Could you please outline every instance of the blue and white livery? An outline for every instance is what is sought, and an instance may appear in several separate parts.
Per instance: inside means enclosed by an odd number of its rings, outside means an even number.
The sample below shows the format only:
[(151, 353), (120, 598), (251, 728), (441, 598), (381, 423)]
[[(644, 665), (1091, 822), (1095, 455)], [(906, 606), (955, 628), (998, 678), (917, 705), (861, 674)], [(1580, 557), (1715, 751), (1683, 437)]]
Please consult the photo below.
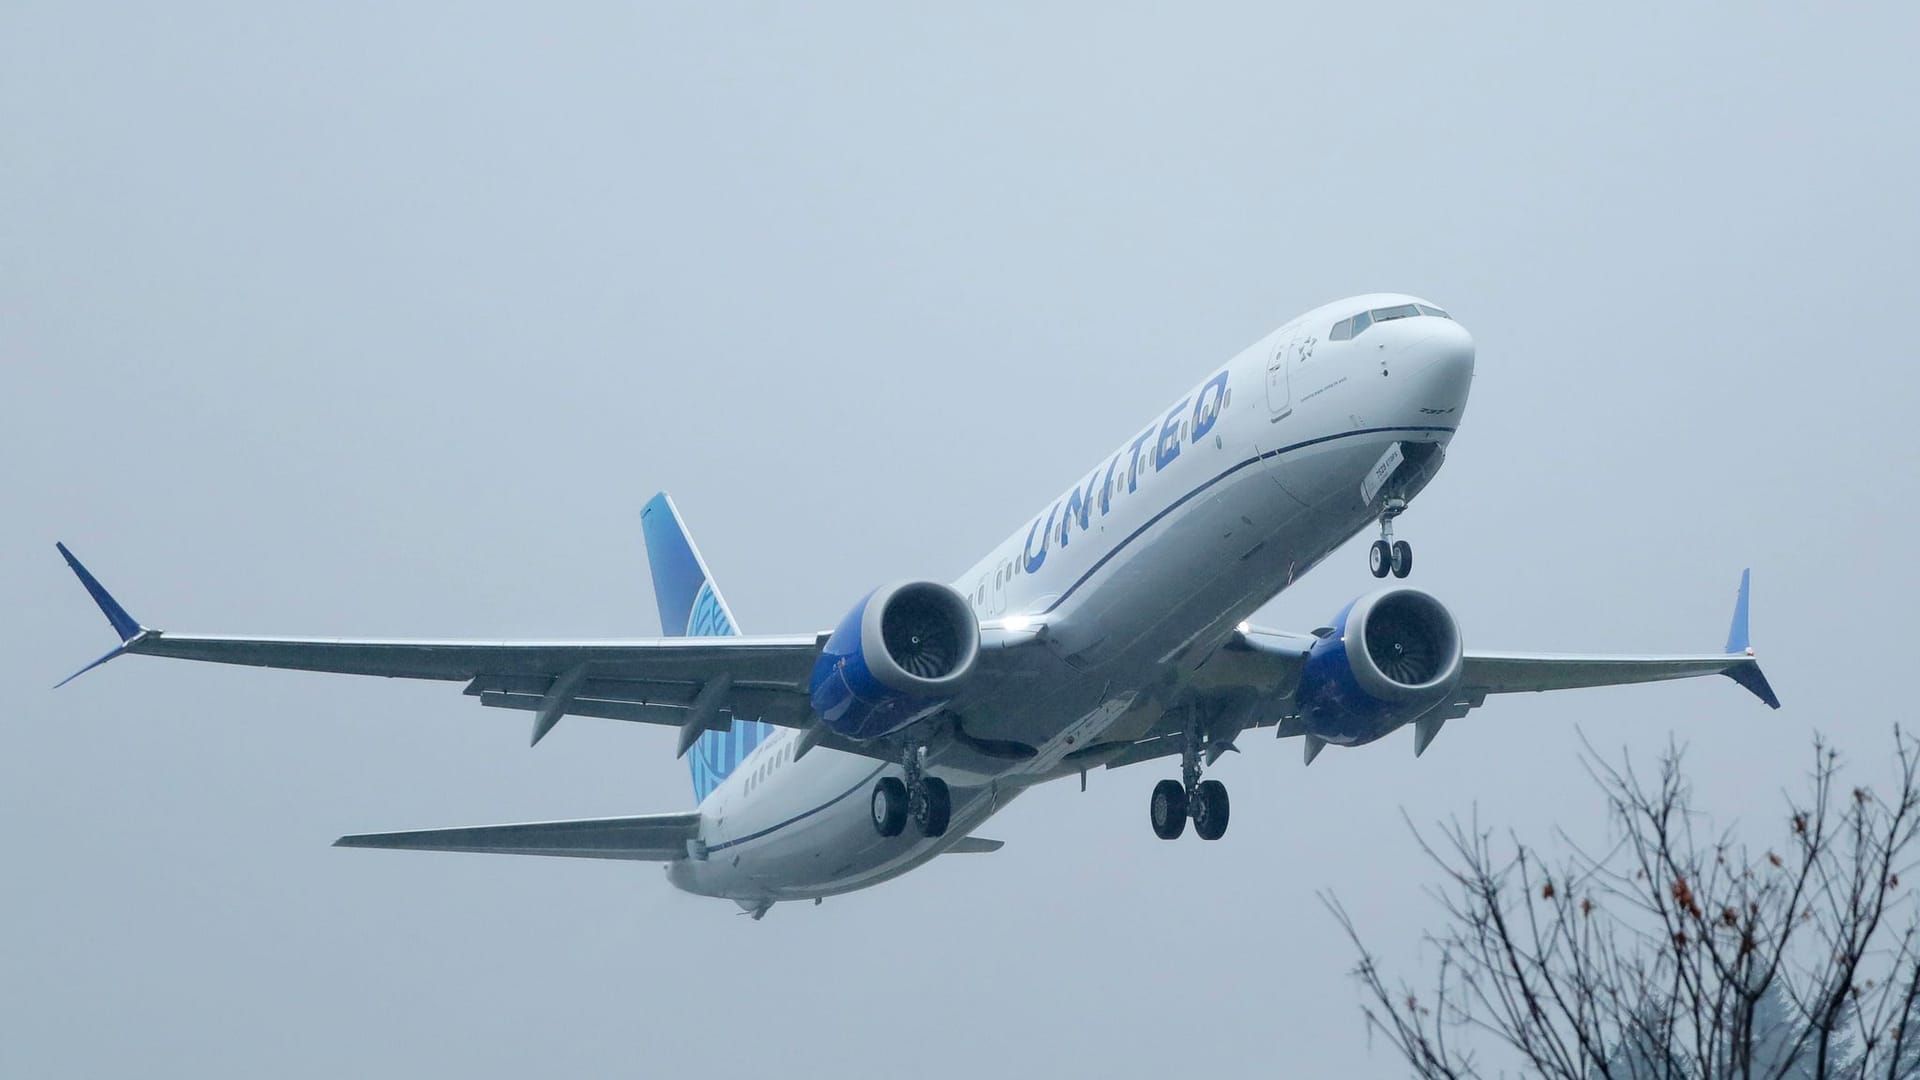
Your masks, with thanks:
[(676, 887), (733, 901), (759, 918), (777, 901), (820, 898), (881, 883), (944, 853), (996, 850), (972, 831), (1029, 786), (1090, 771), (1167, 759), (1178, 772), (1151, 789), (1148, 818), (1158, 837), (1221, 837), (1231, 812), (1226, 788), (1203, 774), (1215, 759), (1257, 728), (1300, 740), (1307, 763), (1329, 745), (1360, 746), (1410, 726), (1415, 754), (1490, 695), (1726, 675), (1777, 709), (1748, 641), (1749, 577), (1743, 574), (1725, 651), (1676, 656), (1503, 653), (1469, 649), (1449, 609), (1430, 593), (1385, 581), (1306, 634), (1251, 626), (1252, 613), (1358, 533), (1378, 528), (1368, 559), (1374, 577), (1405, 579), (1413, 568), (1412, 548), (1392, 524), (1436, 474), (1464, 414), (1474, 371), (1473, 339), (1443, 310), (1415, 297), (1378, 293), (1316, 308), (1256, 342), (1139, 426), (956, 580), (883, 582), (820, 633), (744, 637), (672, 501), (659, 494), (641, 512), (663, 637), (641, 640), (522, 642), (355, 640), (190, 635), (149, 629), (131, 617), (63, 546), (59, 549), (122, 639), (92, 667), (125, 653), (315, 671), (457, 681), (483, 706), (532, 712), (534, 743), (570, 715), (671, 726), (691, 770), (695, 808), (645, 816), (344, 836), (338, 845), (662, 861)]

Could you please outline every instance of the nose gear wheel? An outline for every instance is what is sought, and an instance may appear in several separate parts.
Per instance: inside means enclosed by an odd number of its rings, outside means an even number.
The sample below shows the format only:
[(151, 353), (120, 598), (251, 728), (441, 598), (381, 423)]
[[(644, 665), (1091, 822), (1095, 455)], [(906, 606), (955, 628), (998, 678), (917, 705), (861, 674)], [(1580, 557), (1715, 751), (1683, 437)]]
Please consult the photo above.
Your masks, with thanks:
[(1413, 562), (1413, 555), (1409, 542), (1402, 540), (1392, 542), (1390, 554), (1391, 570), (1394, 577), (1404, 579), (1411, 573)]
[(1371, 544), (1369, 550), (1369, 569), (1375, 578), (1384, 578), (1390, 575), (1404, 579), (1412, 572), (1413, 554), (1410, 544), (1403, 540), (1396, 541), (1393, 536), (1393, 521), (1407, 509), (1405, 498), (1390, 497), (1385, 500), (1379, 518), (1380, 538)]

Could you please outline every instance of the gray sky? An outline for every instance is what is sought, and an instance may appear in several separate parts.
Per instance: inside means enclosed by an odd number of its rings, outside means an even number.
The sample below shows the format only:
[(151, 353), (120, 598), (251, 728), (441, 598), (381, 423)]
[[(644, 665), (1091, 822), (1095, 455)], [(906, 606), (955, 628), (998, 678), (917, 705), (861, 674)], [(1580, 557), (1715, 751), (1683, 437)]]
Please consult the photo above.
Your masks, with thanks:
[[(1872, 771), (1910, 710), (1917, 376), (1909, 320), (1920, 288), (1914, 8), (1567, 8), (1066, 6), (701, 10), (628, 4), (99, 6), (12, 2), (0, 17), (0, 668), (12, 695), (0, 772), (0, 1075), (839, 1075), (894, 1064), (920, 1075), (1399, 1074), (1386, 1046), (1368, 1047), (1343, 945), (1314, 895), (1334, 889), (1402, 970), (1433, 910), (1400, 815), (1597, 827), (1599, 807), (1576, 762), (1579, 734), (1645, 755), (1684, 739), (1704, 803), (1768, 827), (1818, 725)], [(1152, 765), (1032, 792), (983, 830), (1009, 846), (753, 925), (726, 904), (674, 894), (652, 866), (330, 850), (341, 832), (682, 809), (691, 796), (669, 732), (576, 718), (529, 752), (524, 717), (476, 709), (452, 687), (124, 659), (55, 694), (45, 689), (113, 641), (51, 547), (64, 538), (143, 621), (177, 630), (525, 637), (653, 633), (636, 508), (656, 488), (672, 490), (748, 631), (817, 629), (882, 578), (955, 575), (1206, 369), (1309, 305), (1368, 289), (1415, 291), (1451, 308), (1479, 340), (1476, 392), (1447, 467), (1399, 526), (1474, 646), (1687, 651), (1721, 644), (1740, 567), (1755, 567), (1754, 636), (1787, 709), (1771, 714), (1726, 680), (1499, 701), (1452, 725), (1418, 764), (1407, 733), (1300, 768), (1298, 743), (1252, 739), (1216, 772), (1234, 791), (1234, 830), (1219, 844), (1156, 842), (1145, 820)], [(1268, 608), (1263, 621), (1305, 629), (1369, 587), (1362, 539)]]

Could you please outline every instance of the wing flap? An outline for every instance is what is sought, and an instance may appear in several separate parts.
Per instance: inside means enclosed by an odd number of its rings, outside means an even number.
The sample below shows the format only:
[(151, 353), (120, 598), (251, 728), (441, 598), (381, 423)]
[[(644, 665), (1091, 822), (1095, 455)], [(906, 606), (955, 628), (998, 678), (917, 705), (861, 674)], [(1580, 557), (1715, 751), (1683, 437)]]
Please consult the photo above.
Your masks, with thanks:
[(338, 847), (444, 851), (644, 861), (670, 861), (687, 856), (687, 842), (698, 838), (700, 816), (697, 811), (631, 817), (590, 819), (479, 826), (342, 836), (333, 844)]
[[(683, 723), (686, 711), (684, 707), (582, 698), (575, 698), (569, 702), (566, 711), (567, 715), (602, 718), (678, 727)], [(479, 703), (485, 707), (535, 711), (543, 707), (544, 697), (537, 695), (486, 692), (479, 695)]]

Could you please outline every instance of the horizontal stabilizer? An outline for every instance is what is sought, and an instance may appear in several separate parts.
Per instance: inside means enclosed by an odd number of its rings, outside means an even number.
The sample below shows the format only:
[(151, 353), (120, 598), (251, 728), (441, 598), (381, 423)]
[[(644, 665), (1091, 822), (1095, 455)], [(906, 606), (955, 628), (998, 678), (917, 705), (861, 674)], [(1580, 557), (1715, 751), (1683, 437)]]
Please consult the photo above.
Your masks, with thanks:
[(347, 847), (492, 853), (648, 861), (669, 861), (687, 856), (687, 842), (698, 837), (700, 818), (698, 811), (630, 817), (570, 820), (342, 836), (333, 846)]

